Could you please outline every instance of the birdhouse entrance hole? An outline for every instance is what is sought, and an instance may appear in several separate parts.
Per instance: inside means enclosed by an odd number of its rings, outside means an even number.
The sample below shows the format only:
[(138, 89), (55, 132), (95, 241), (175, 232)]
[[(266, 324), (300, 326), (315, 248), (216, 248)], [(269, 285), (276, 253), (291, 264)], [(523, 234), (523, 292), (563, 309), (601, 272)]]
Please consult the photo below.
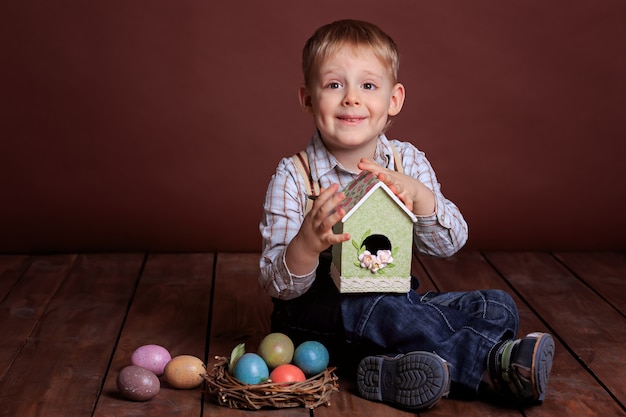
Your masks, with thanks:
[(364, 240), (362, 244), (370, 253), (375, 254), (380, 250), (391, 250), (392, 248), (390, 240), (386, 236), (379, 234), (374, 234), (369, 236)]

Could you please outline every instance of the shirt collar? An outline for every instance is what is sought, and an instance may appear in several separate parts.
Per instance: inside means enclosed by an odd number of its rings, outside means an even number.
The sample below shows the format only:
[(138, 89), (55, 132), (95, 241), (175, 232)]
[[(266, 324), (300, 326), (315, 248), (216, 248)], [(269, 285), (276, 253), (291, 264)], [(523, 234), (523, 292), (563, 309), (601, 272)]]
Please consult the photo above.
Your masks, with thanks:
[[(349, 172), (342, 168), (336, 158), (329, 152), (324, 144), (318, 131), (316, 131), (312, 138), (307, 150), (308, 155), (313, 155), (310, 165), (311, 174), (314, 181), (318, 181), (330, 171), (335, 169)], [(374, 158), (375, 162), (382, 166), (390, 169), (394, 169), (392, 162), (393, 160), (393, 151), (389, 141), (385, 135), (381, 134), (378, 139)]]

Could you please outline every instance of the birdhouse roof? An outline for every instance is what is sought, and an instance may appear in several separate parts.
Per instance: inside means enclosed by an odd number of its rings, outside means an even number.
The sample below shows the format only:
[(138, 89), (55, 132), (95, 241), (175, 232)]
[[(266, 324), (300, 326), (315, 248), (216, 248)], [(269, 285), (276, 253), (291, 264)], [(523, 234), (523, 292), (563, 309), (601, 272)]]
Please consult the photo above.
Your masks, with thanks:
[(351, 215), (378, 189), (382, 189), (413, 222), (417, 221), (416, 217), (404, 204), (375, 174), (363, 170), (359, 176), (344, 188), (343, 192), (346, 197), (339, 207), (344, 209), (346, 213), (341, 221), (346, 222)]

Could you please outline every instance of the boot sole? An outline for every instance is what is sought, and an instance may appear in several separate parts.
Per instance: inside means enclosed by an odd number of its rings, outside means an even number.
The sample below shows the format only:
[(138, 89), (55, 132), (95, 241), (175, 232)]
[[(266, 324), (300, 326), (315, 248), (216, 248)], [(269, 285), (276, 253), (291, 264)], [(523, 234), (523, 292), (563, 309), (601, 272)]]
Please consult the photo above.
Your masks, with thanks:
[(441, 397), (448, 394), (450, 385), (449, 371), (446, 362), (438, 356), (429, 352), (412, 352), (396, 358), (390, 358), (378, 356), (370, 356), (365, 358), (360, 362), (357, 372), (357, 384), (360, 395), (367, 400), (390, 403), (404, 408), (415, 409), (423, 409), (432, 407)]
[(550, 374), (553, 362), (555, 351), (555, 344), (551, 334), (543, 333), (539, 335), (534, 347), (531, 374), (531, 379), (536, 401), (541, 402), (544, 400), (547, 389)]

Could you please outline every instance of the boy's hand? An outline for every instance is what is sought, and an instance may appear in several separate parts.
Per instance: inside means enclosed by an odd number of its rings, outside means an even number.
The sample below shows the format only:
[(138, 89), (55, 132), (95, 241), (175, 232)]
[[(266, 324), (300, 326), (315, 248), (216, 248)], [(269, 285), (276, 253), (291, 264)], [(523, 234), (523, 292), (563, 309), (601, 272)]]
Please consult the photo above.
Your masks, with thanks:
[(335, 234), (331, 228), (345, 215), (344, 209), (337, 209), (338, 204), (345, 199), (345, 195), (338, 191), (339, 185), (333, 184), (327, 189), (322, 189), (319, 196), (314, 201), (311, 209), (304, 219), (299, 231), (289, 244), (285, 257), (286, 262), (291, 272), (297, 275), (309, 274), (317, 264), (319, 255), (331, 245), (349, 240), (350, 234)]
[(403, 202), (410, 211), (417, 215), (429, 215), (434, 213), (435, 209), (435, 198), (432, 191), (418, 180), (414, 178), (398, 172), (390, 170), (379, 165), (371, 159), (362, 158), (358, 165), (359, 169), (373, 173)]

